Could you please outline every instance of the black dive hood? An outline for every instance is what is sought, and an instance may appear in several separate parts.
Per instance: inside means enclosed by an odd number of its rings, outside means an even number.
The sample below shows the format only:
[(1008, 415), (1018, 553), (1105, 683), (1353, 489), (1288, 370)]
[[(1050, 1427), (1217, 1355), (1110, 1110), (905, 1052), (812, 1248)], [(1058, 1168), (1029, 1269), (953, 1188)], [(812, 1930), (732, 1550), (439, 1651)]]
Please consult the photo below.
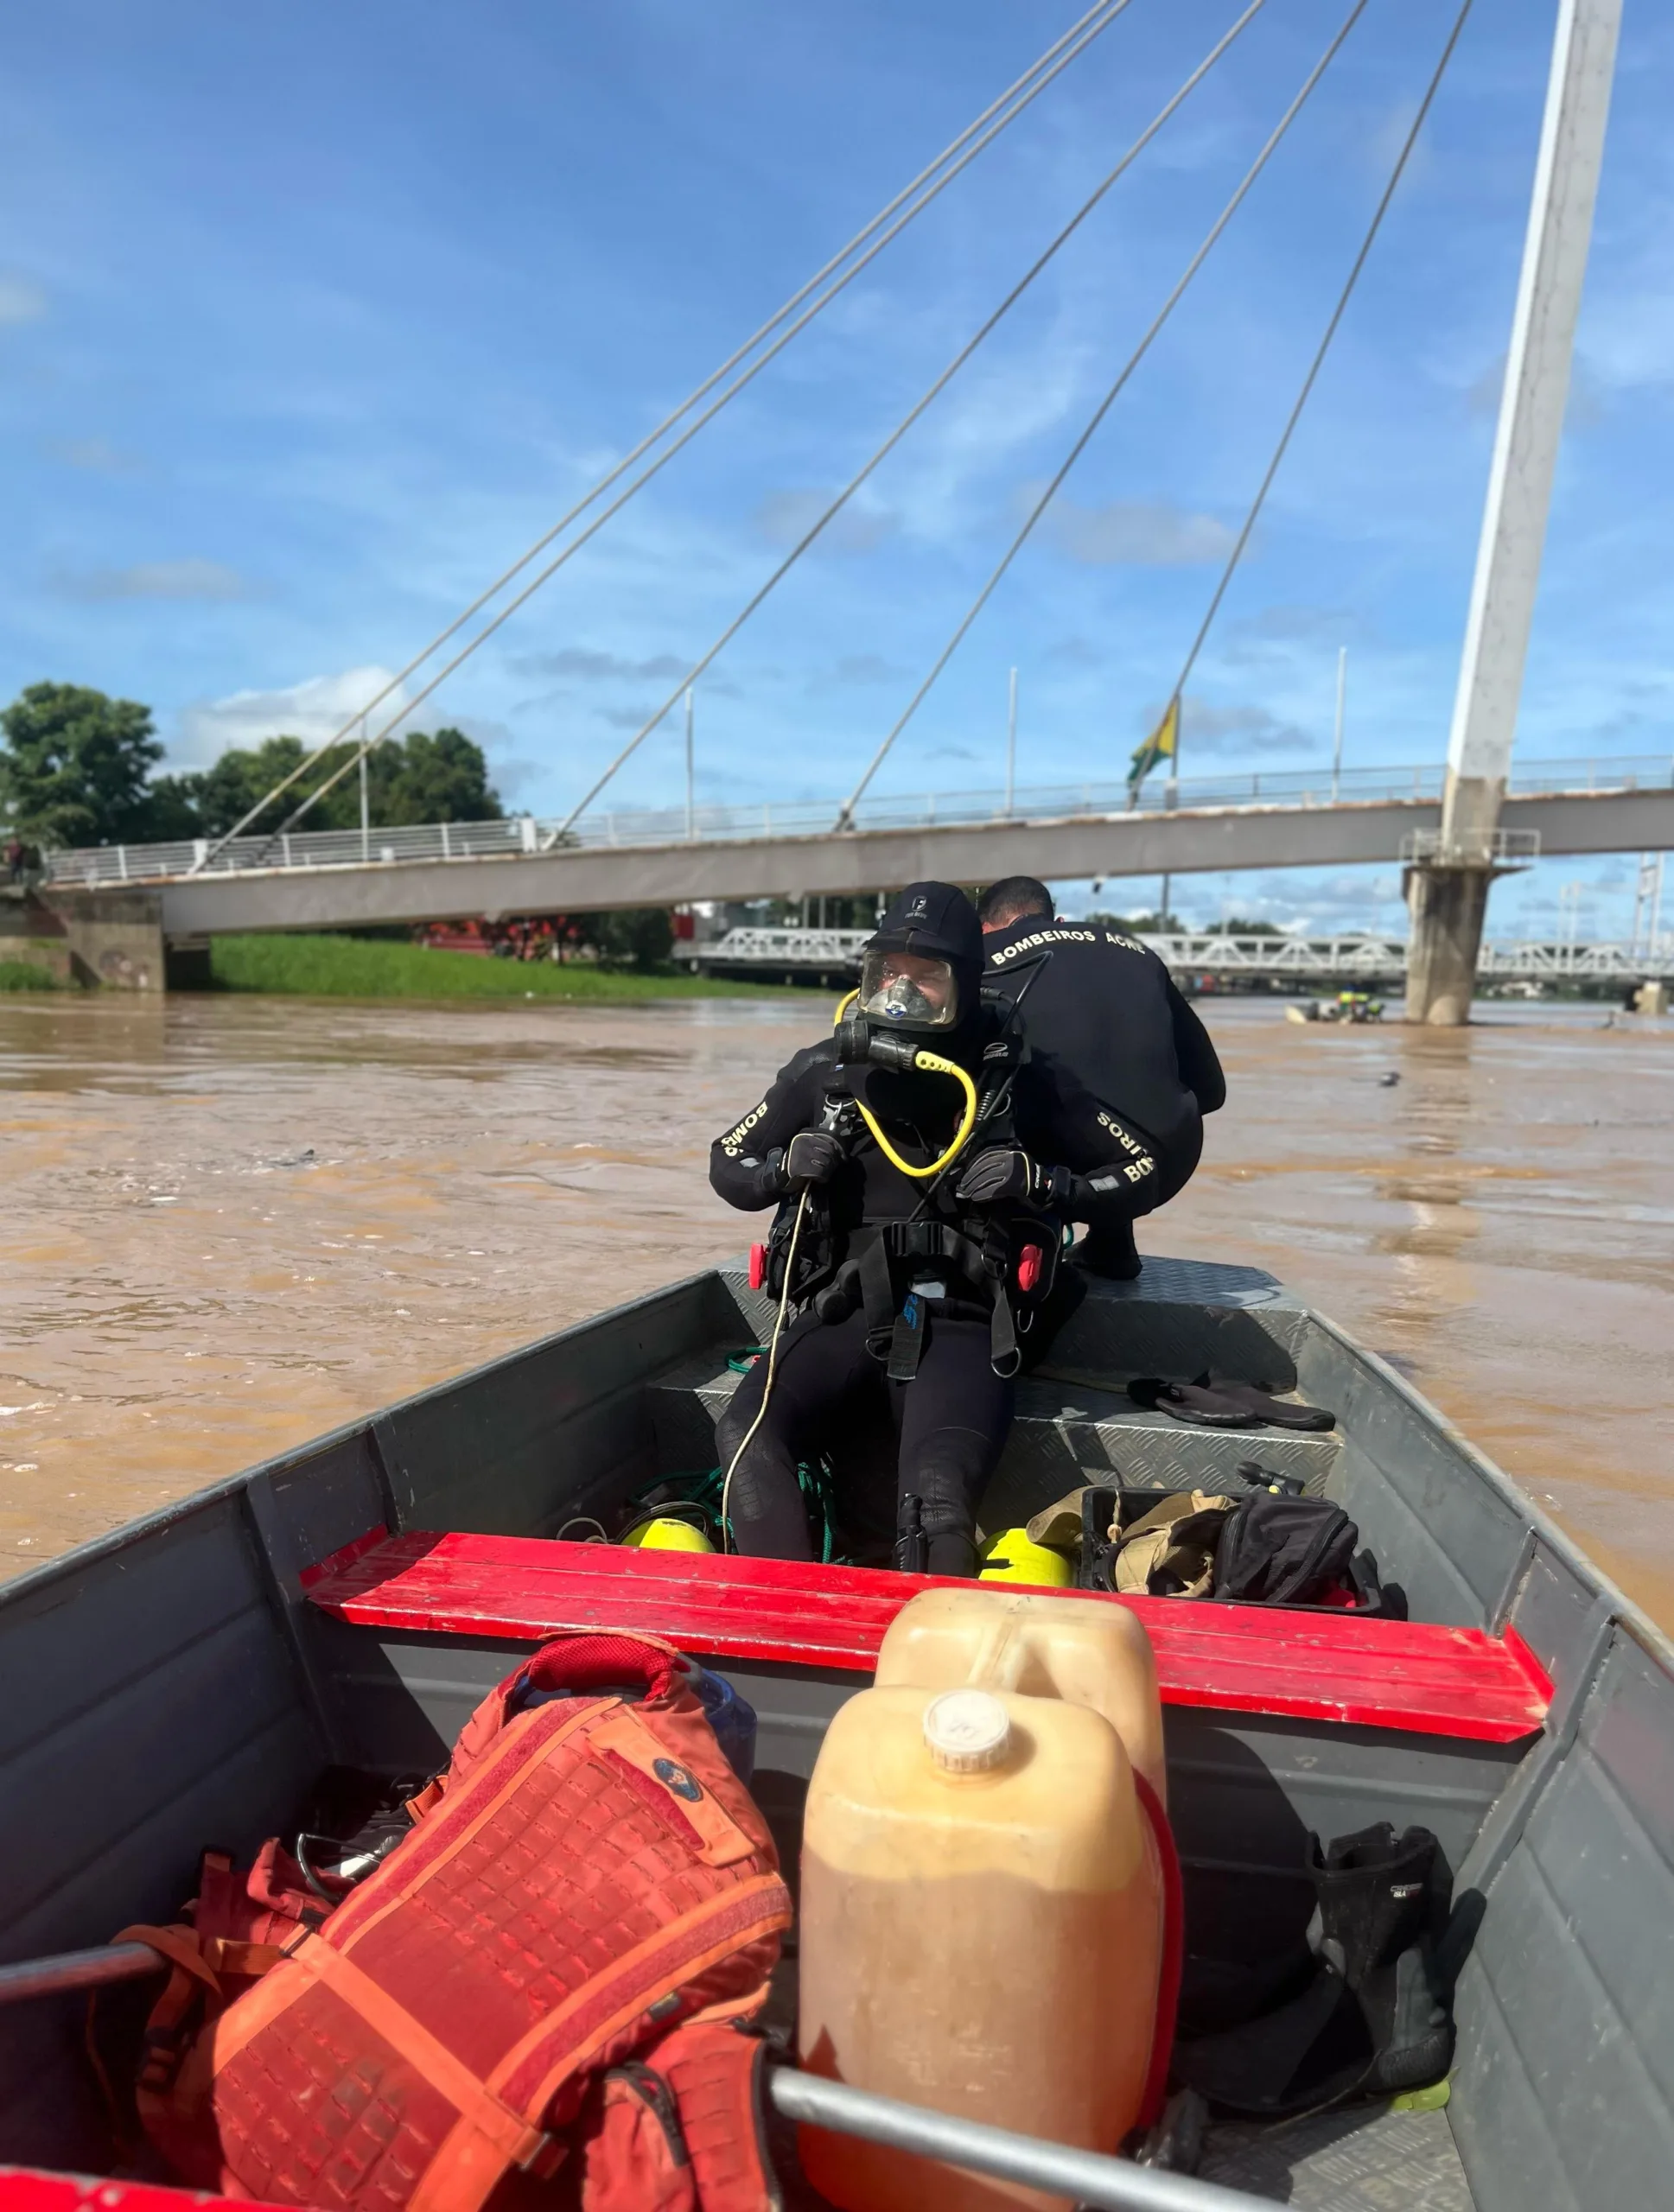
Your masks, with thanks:
[[(910, 885), (892, 902), (862, 952), (862, 991), (839, 1030), (840, 1055), (846, 1061), (872, 1060), (910, 1067), (914, 1054), (925, 1046), (958, 1058), (961, 1040), (968, 1036), (978, 1014), (983, 959), (983, 932), (975, 908), (958, 887), (932, 881)], [(902, 966), (922, 967), (922, 988), (898, 973), (893, 983), (886, 980), (895, 967), (887, 956), (906, 956)]]

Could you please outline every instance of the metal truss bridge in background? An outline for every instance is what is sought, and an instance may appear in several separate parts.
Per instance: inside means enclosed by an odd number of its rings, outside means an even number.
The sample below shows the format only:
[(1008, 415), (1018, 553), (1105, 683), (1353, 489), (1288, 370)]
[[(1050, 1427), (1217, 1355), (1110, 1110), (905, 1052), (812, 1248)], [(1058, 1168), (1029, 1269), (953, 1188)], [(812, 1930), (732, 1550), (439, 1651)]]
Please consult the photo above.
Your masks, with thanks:
[[(1188, 932), (1142, 937), (1177, 976), (1223, 982), (1292, 981), (1300, 985), (1402, 985), (1409, 952), (1406, 939), (1364, 932), (1325, 937)], [(833, 979), (857, 972), (866, 930), (741, 926), (717, 938), (680, 945), (676, 955), (694, 970), (722, 975), (778, 974)], [(1655, 949), (1626, 944), (1533, 940), (1486, 944), (1479, 961), (1478, 980), (1633, 984), (1657, 978), (1674, 982), (1674, 934), (1664, 934)]]
[[(1353, 984), (1360, 982), (1404, 983), (1408, 955), (1407, 939), (1364, 934), (1320, 938), (1184, 934), (1145, 938), (1176, 975), (1213, 976), (1218, 982), (1243, 977)], [(1480, 982), (1517, 980), (1553, 983), (1589, 981), (1626, 983), (1674, 977), (1674, 934), (1652, 949), (1622, 942), (1506, 941), (1483, 945), (1476, 970)]]

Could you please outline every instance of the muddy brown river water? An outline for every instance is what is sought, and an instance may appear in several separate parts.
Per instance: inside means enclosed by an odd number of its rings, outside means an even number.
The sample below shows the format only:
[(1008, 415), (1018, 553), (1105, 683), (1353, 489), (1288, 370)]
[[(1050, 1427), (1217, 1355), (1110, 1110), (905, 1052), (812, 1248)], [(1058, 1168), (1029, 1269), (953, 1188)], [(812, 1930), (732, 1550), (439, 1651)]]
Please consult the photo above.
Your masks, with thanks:
[[(118, 1001), (0, 999), (0, 1578), (335, 1424), (742, 1248), (751, 1231), (707, 1189), (706, 1146), (825, 1017), (821, 1001), (710, 1001), (627, 1010), (443, 1007), (183, 997), (154, 1006)], [(1141, 1228), (1141, 1249), (1266, 1265), (1399, 1367), (1548, 1509), (1668, 1629), (1674, 1624), (1674, 1028), (1583, 1008), (1494, 1011), (1467, 1033), (1296, 1027), (1273, 1001), (1206, 1003), (1229, 1075), (1229, 1107), (1211, 1122), (1204, 1167), (1182, 1198)]]

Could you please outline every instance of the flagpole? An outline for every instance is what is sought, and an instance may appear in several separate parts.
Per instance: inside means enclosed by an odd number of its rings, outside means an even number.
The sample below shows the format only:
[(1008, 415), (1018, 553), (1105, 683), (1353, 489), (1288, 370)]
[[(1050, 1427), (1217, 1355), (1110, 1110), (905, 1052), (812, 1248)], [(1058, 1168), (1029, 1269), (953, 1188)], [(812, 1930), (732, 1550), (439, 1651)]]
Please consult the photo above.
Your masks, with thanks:
[(1165, 806), (1172, 811), (1176, 804), (1183, 710), (1183, 701), (1178, 692), (1173, 700), (1174, 715), (1173, 743), (1165, 796)]
[[(1182, 700), (1177, 692), (1172, 703), (1174, 715), (1172, 750), (1169, 758), (1168, 773), (1165, 787), (1165, 810), (1173, 811), (1177, 805), (1181, 727), (1183, 721)], [(1162, 880), (1162, 906), (1158, 928), (1162, 933), (1168, 933), (1171, 874), (1165, 869)]]

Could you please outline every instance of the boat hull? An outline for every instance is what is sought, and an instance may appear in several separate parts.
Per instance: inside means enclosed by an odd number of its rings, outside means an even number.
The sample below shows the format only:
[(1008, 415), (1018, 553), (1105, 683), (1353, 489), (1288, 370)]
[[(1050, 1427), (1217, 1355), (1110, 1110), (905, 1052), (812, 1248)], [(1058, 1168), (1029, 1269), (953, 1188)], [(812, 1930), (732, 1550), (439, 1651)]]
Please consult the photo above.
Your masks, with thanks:
[[(1111, 1468), (1197, 1481), (1251, 1440), (1173, 1435), (1129, 1414), (1119, 1393), (1124, 1374), (1219, 1370), (1289, 1387), (1339, 1413), (1336, 1438), (1308, 1457), (1304, 1478), (1346, 1507), (1418, 1622), (1519, 1638), (1551, 1685), (1550, 1711), (1529, 1732), (1499, 1742), (1305, 1713), (1173, 1702), (1166, 1713), (1170, 1799), (1187, 1873), (1193, 1944), (1222, 1954), (1307, 1916), (1302, 1840), (1385, 1819), (1417, 1821), (1440, 1835), (1474, 1936), (1457, 1987), (1460, 2053), (1448, 2118), (1480, 2212), (1664, 2199), (1674, 2139), (1674, 1651), (1523, 1495), (1384, 1363), (1256, 1271), (1150, 1261), (1137, 1284), (1098, 1287), (1037, 1376), (986, 1511), (994, 1525)], [(337, 1618), (312, 1597), (322, 1565), (362, 1541), (426, 1529), (541, 1538), (695, 1457), (726, 1389), (726, 1351), (759, 1338), (769, 1317), (738, 1269), (699, 1274), (310, 1443), (35, 1571), (0, 1591), (0, 1882), (6, 1960), (74, 1949), (179, 1909), (204, 1844), (245, 1851), (289, 1821), (321, 1765), (334, 1759), (398, 1770), (431, 1764), (525, 1638)], [(80, 2060), (81, 2003), (48, 1999), (0, 2013), (0, 2158), (60, 2169), (97, 2168), (105, 2126)], [(731, 1652), (716, 1660), (761, 1713), (761, 1802), (793, 1856), (802, 1789), (831, 1714), (867, 1677), (853, 1666)]]

